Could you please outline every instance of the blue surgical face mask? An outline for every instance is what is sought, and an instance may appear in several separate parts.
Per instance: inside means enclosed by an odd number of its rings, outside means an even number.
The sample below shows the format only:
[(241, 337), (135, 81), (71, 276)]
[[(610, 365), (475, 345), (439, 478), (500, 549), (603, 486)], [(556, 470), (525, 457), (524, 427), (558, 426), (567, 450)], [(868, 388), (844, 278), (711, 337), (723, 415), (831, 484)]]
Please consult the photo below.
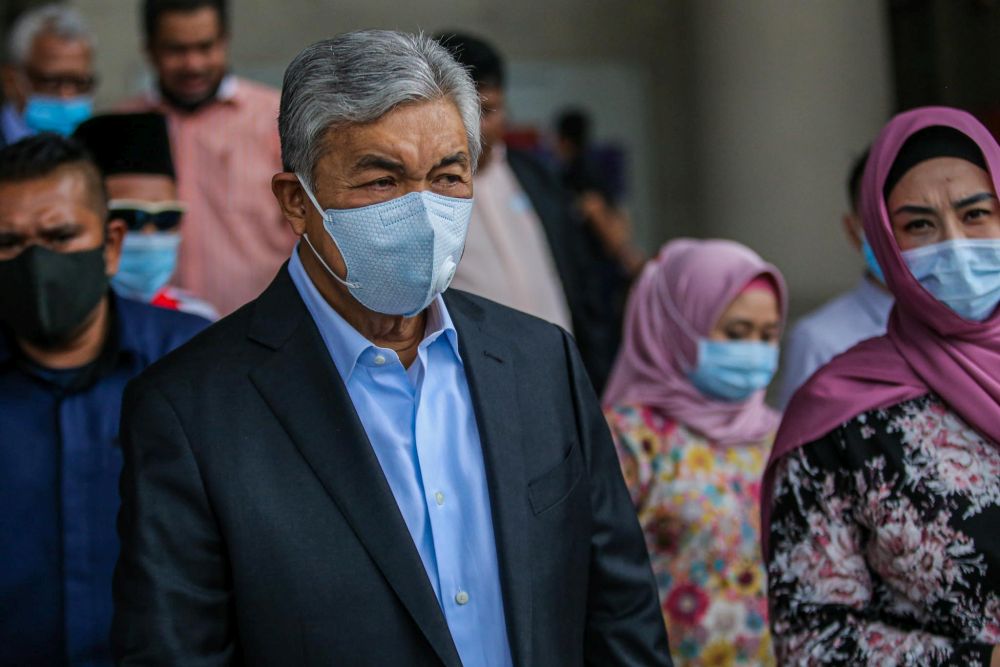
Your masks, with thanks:
[(111, 281), (116, 291), (124, 296), (145, 302), (151, 301), (168, 282), (175, 271), (179, 245), (182, 237), (177, 233), (163, 232), (147, 233), (131, 232), (125, 236), (118, 272)]
[(766, 388), (773, 378), (778, 366), (778, 345), (752, 341), (714, 341), (702, 338), (698, 342), (698, 360), (695, 369), (688, 375), (693, 385), (705, 395), (725, 401), (735, 402), (745, 400), (756, 392)]
[(873, 250), (866, 238), (862, 236), (862, 252), (868, 271), (880, 284), (885, 285), (885, 279), (884, 274), (876, 258)]
[(301, 176), (302, 188), (324, 220), (324, 228), (338, 248), (346, 266), (346, 278), (342, 279), (333, 272), (313, 246), (306, 234), (303, 238), (331, 276), (346, 286), (353, 297), (367, 308), (378, 313), (411, 317), (419, 313), (449, 286), (462, 256), (473, 204), (473, 199), (452, 198), (428, 192), (413, 192), (392, 200), (360, 208), (323, 210)]
[(93, 112), (93, 99), (88, 96), (80, 96), (68, 99), (38, 95), (33, 95), (28, 98), (23, 116), (26, 125), (37, 132), (54, 132), (68, 137), (84, 121), (90, 118)]
[(956, 239), (905, 251), (902, 255), (914, 277), (930, 294), (966, 320), (983, 321), (993, 313), (1000, 301), (1000, 239)]
[(703, 337), (694, 330), (679, 311), (670, 297), (669, 292), (665, 290), (663, 303), (673, 320), (692, 341), (697, 343), (697, 359), (693, 369), (679, 352), (679, 347), (674, 348), (679, 363), (684, 369), (691, 384), (704, 395), (718, 400), (736, 402), (746, 400), (754, 393), (768, 387), (776, 372), (779, 359), (779, 347), (775, 344), (753, 341), (714, 341)]

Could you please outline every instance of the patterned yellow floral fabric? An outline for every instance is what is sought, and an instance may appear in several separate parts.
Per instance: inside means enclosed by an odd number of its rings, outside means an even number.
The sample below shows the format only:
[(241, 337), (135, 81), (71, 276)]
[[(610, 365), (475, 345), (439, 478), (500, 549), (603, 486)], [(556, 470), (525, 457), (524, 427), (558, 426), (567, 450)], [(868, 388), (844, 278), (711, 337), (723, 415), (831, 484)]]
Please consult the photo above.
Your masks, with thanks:
[(764, 568), (761, 560), (759, 514), (760, 480), (772, 441), (736, 446), (721, 446), (643, 406), (627, 405), (610, 408), (605, 414), (614, 436), (625, 478), (644, 531), (669, 636), (673, 659), (677, 666), (724, 667), (741, 665), (775, 665), (768, 627)]

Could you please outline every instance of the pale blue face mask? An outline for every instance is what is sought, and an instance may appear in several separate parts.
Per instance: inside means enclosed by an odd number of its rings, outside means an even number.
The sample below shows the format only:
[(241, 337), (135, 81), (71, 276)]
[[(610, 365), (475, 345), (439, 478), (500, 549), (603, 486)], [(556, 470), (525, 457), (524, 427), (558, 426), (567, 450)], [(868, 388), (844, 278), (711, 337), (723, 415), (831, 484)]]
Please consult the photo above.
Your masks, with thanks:
[(168, 282), (176, 269), (178, 250), (181, 238), (178, 233), (162, 232), (148, 233), (130, 232), (125, 237), (118, 272), (111, 280), (112, 285), (119, 294), (143, 302), (150, 302)]
[[(715, 341), (702, 337), (691, 327), (666, 293), (663, 302), (672, 318), (690, 339), (697, 343), (697, 361), (694, 368), (687, 370), (687, 377), (694, 387), (706, 396), (722, 401), (735, 402), (746, 400), (753, 394), (768, 387), (777, 370), (779, 359), (779, 350), (776, 344), (753, 341)], [(678, 360), (682, 367), (691, 366), (678, 354)]]
[(956, 239), (901, 252), (912, 274), (926, 291), (966, 320), (981, 322), (986, 319), (995, 311), (1000, 300), (1000, 239)]
[(36, 132), (53, 132), (66, 136), (72, 134), (79, 124), (93, 116), (93, 99), (88, 96), (80, 96), (68, 99), (38, 95), (33, 95), (28, 98), (23, 115), (25, 124)]
[(865, 237), (862, 237), (862, 253), (869, 273), (881, 284), (885, 286), (885, 279), (884, 274), (875, 256), (873, 249)]
[(773, 378), (778, 366), (779, 353), (777, 345), (753, 341), (714, 341), (702, 338), (698, 340), (698, 366), (688, 375), (692, 384), (705, 395), (725, 401), (736, 402), (745, 400), (758, 391), (765, 389)]
[(307, 235), (302, 237), (332, 277), (347, 287), (351, 295), (365, 307), (377, 313), (410, 317), (418, 314), (449, 286), (462, 256), (473, 205), (473, 199), (453, 198), (424, 191), (410, 193), (392, 200), (359, 208), (323, 210), (301, 175), (299, 179), (310, 201), (324, 219), (324, 228), (339, 250), (347, 269), (345, 279), (341, 279), (326, 263), (313, 246)]

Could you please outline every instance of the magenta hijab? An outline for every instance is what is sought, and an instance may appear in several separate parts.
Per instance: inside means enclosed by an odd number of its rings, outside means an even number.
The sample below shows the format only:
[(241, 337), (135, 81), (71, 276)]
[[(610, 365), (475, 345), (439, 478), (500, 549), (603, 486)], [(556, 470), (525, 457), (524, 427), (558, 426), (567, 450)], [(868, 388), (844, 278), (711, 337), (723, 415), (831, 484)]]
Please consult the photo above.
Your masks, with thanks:
[(918, 108), (895, 116), (881, 132), (871, 150), (862, 181), (860, 197), (864, 230), (896, 302), (890, 317), (886, 336), (865, 341), (838, 357), (817, 373), (795, 394), (786, 411), (764, 475), (762, 493), (762, 527), (766, 557), (776, 463), (797, 448), (821, 438), (840, 425), (867, 411), (884, 408), (933, 392), (983, 436), (1000, 444), (1000, 310), (983, 322), (966, 321), (923, 289), (909, 270), (894, 238), (883, 192), (887, 176), (904, 142), (917, 131), (933, 126), (947, 126), (962, 132), (977, 144), (987, 164), (995, 191), (999, 191), (1000, 147), (989, 131), (967, 112), (943, 107)]
[(774, 432), (778, 425), (779, 415), (764, 403), (764, 390), (741, 402), (723, 402), (704, 395), (688, 381), (688, 372), (697, 365), (697, 338), (707, 335), (733, 300), (757, 277), (767, 276), (775, 287), (784, 319), (787, 299), (784, 280), (777, 268), (765, 262), (749, 248), (733, 241), (680, 239), (665, 245), (657, 257), (647, 264), (630, 295), (626, 313), (623, 342), (602, 400), (605, 407), (629, 404), (644, 405), (720, 444), (731, 445), (759, 442)]

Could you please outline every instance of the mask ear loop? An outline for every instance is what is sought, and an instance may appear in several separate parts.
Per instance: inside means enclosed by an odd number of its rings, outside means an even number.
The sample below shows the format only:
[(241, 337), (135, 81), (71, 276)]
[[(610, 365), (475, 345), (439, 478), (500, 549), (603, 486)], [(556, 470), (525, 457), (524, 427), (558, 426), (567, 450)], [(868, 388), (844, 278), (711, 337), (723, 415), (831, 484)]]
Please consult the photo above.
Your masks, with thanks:
[[(351, 282), (341, 278), (332, 270), (316, 249), (309, 238), (308, 233), (304, 232), (302, 236), (305, 241), (316, 258), (331, 276), (341, 284), (351, 289), (364, 289), (359, 283)], [(305, 183), (305, 179), (300, 175), (296, 174), (297, 177), (303, 190), (314, 207), (321, 216), (326, 222), (327, 216), (313, 194), (310, 189)], [(331, 237), (336, 245), (336, 240)]]

